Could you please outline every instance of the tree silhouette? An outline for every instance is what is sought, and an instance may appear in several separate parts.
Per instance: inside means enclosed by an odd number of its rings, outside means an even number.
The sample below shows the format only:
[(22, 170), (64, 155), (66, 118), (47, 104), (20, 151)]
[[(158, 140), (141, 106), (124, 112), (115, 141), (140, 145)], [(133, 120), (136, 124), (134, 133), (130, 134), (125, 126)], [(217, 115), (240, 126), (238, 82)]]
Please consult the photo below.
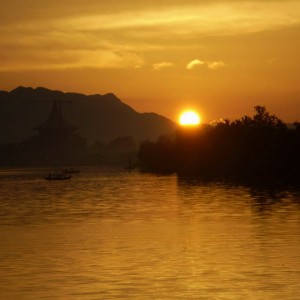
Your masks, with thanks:
[(276, 116), (269, 113), (264, 106), (255, 106), (253, 117), (245, 116), (238, 120), (231, 122), (227, 120), (209, 125), (203, 125), (198, 128), (178, 128), (175, 139), (166, 141), (159, 140), (155, 143), (146, 142), (141, 145), (139, 153), (142, 168), (161, 171), (165, 169), (173, 170), (179, 174), (202, 176), (214, 178), (249, 179), (254, 179), (263, 181), (293, 179), (298, 178), (300, 163), (299, 155), (300, 151), (300, 125), (295, 123), (295, 129), (291, 130)]

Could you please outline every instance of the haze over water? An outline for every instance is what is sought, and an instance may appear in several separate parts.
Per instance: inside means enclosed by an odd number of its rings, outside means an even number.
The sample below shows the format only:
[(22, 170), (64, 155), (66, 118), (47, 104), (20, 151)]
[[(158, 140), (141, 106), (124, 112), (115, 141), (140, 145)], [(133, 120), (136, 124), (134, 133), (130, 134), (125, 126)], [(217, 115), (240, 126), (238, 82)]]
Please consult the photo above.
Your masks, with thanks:
[(194, 179), (180, 179), (175, 175), (156, 175), (112, 169), (86, 168), (69, 181), (49, 182), (42, 178), (49, 171), (40, 169), (0, 169), (0, 299), (300, 299), (300, 242), (299, 238), (300, 220), (300, 190), (290, 187), (267, 189), (217, 183), (209, 183)]

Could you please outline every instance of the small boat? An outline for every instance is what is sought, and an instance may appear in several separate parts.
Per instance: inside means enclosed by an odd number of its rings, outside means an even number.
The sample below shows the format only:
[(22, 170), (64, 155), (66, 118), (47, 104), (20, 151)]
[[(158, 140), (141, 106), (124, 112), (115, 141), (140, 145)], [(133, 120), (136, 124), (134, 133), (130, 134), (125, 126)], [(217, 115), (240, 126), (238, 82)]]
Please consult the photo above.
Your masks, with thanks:
[(66, 180), (71, 179), (71, 174), (65, 173), (49, 173), (48, 176), (44, 177), (46, 180)]
[(65, 168), (67, 169), (63, 169), (62, 172), (62, 173), (67, 174), (78, 174), (79, 172), (79, 170), (72, 168)]

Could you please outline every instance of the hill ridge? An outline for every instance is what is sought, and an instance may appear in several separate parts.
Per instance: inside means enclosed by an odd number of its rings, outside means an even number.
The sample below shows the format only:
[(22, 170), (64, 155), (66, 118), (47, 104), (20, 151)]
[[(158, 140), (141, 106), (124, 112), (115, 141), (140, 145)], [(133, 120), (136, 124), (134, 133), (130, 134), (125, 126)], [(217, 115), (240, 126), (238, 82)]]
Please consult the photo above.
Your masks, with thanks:
[(9, 92), (7, 91), (0, 91), (0, 100), (1, 104), (0, 117), (0, 143), (19, 142), (35, 134), (34, 129), (46, 119), (51, 110), (53, 100), (62, 101), (63, 105), (62, 109), (64, 118), (69, 122), (78, 127), (80, 135), (88, 140), (89, 144), (97, 141), (108, 142), (119, 136), (131, 136), (137, 141), (148, 139), (154, 140), (160, 135), (174, 131), (176, 126), (174, 122), (163, 116), (152, 112), (139, 113), (112, 93), (87, 95), (73, 92), (65, 92), (57, 90), (53, 90), (43, 87), (38, 87), (34, 88), (30, 87), (19, 86)]

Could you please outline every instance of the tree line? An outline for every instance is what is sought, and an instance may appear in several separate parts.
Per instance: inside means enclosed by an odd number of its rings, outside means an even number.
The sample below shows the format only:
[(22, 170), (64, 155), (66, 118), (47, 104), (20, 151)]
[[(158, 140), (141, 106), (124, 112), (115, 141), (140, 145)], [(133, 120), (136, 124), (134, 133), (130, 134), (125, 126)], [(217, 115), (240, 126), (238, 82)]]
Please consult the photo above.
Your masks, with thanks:
[(300, 164), (300, 123), (295, 123), (292, 129), (287, 127), (285, 123), (276, 116), (269, 113), (264, 106), (255, 106), (253, 117), (246, 116), (234, 121), (225, 120), (209, 125), (203, 125), (193, 128), (178, 128), (174, 136), (162, 136), (155, 142), (146, 141), (141, 144), (138, 155), (141, 169), (146, 171), (161, 172), (175, 172), (180, 175), (187, 176), (200, 176), (210, 178), (238, 179), (271, 180), (298, 180)]

